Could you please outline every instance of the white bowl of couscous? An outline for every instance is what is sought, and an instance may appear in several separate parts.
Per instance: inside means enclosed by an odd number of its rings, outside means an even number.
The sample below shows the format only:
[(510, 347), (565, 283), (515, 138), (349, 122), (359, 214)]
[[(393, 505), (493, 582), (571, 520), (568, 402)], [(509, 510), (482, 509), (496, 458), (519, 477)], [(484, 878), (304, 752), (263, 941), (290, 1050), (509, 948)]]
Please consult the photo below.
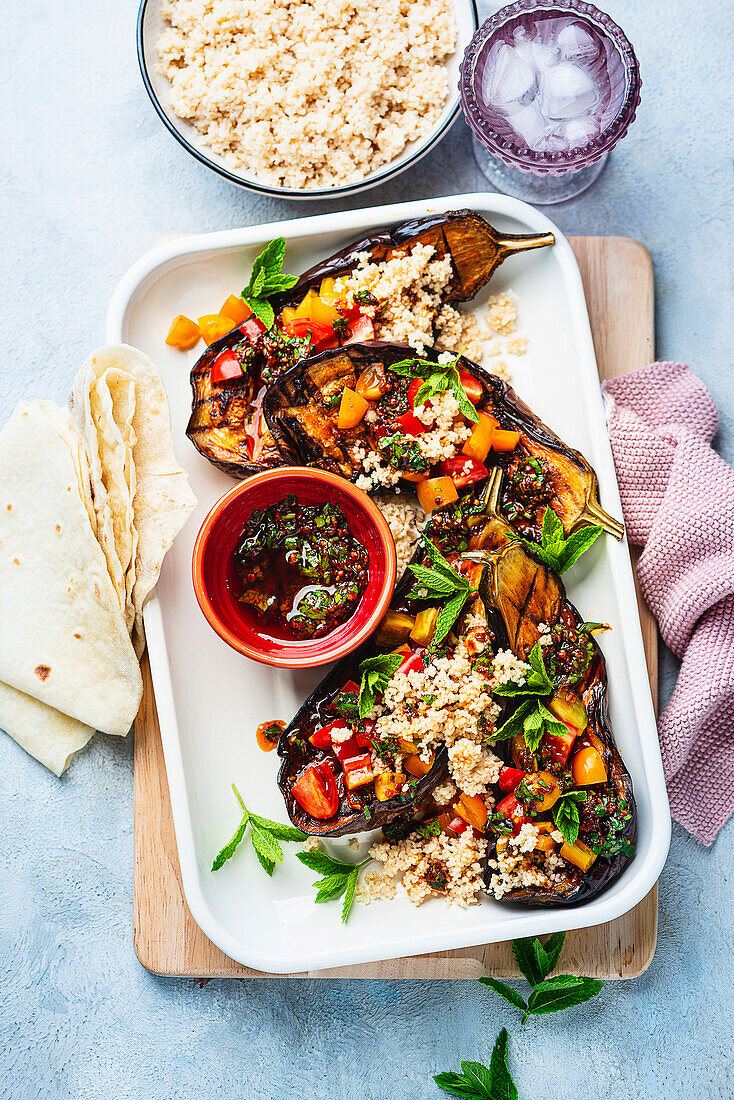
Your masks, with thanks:
[(460, 60), (479, 22), (474, 0), (142, 0), (138, 20), (138, 57), (145, 87), (163, 123), (192, 156), (231, 182), (265, 194), (294, 198), (343, 197), (382, 183), (414, 164), (441, 140), (459, 112), (458, 80)]

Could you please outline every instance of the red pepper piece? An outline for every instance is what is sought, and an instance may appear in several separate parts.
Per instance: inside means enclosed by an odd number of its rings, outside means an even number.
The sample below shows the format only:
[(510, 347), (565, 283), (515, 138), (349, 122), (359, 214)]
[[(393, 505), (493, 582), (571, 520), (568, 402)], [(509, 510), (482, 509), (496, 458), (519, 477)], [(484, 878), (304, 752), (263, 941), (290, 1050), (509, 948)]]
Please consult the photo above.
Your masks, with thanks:
[(427, 428), (413, 413), (406, 413), (392, 421), (394, 426), (405, 435), (416, 436), (426, 432)]
[(333, 328), (329, 325), (302, 318), (297, 318), (283, 326), (289, 334), (296, 337), (309, 337), (314, 351), (326, 350), (332, 348), (336, 348), (338, 344)]
[(253, 315), (249, 317), (240, 327), (240, 330), (251, 342), (256, 340), (258, 336), (267, 330), (263, 322)]
[(330, 749), (332, 746), (332, 731), (336, 729), (346, 729), (346, 722), (342, 719), (337, 719), (317, 730), (309, 737), (309, 741), (317, 748), (324, 749)]
[(374, 780), (374, 774), (372, 768), (370, 753), (363, 753), (343, 760), (342, 764), (344, 771), (346, 786), (351, 790), (366, 785)]
[(210, 380), (213, 383), (223, 383), (243, 378), (243, 372), (242, 367), (234, 351), (230, 349), (224, 351), (218, 355), (211, 367)]

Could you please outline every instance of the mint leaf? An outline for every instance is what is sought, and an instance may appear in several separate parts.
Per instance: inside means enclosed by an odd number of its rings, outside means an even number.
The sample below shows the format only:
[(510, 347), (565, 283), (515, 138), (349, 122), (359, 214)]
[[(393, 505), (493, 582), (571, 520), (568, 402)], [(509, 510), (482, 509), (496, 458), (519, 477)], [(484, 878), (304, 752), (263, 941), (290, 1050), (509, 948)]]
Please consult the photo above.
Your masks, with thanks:
[(242, 298), (252, 311), (256, 318), (262, 322), (268, 329), (273, 326), (275, 318), (274, 310), (268, 301), (263, 298), (257, 298), (243, 293)]
[(275, 867), (275, 861), (269, 859), (262, 855), (260, 851), (253, 845), (257, 859), (268, 875), (272, 877)]
[(490, 1063), (491, 1087), (491, 1100), (518, 1100), (517, 1089), (511, 1076), (507, 1065), (508, 1043), (508, 1031), (503, 1028), (496, 1041), (493, 1050)]
[(316, 903), (322, 903), (340, 897), (345, 891), (348, 884), (349, 876), (342, 874), (335, 874), (324, 878), (312, 884), (318, 891), (315, 900)]
[(511, 681), (497, 686), (494, 690), (493, 694), (506, 697), (514, 697), (520, 695), (537, 695), (544, 696), (553, 693), (553, 684), (545, 669), (540, 643), (536, 642), (527, 657), (527, 663), (531, 665), (531, 670), (526, 676), (523, 685)]
[(251, 818), (251, 841), (253, 846), (256, 850), (264, 859), (278, 863), (282, 863), (284, 858), (282, 849), (278, 843), (269, 832), (263, 830), (254, 824)]
[(450, 594), (457, 591), (457, 584), (449, 577), (435, 569), (428, 569), (426, 565), (408, 565), (408, 569), (413, 573), (418, 583), (411, 588), (408, 597), (414, 599), (421, 599), (426, 598), (421, 591), (427, 588), (431, 592), (436, 592), (441, 596)]
[(564, 839), (569, 845), (573, 845), (577, 840), (580, 826), (580, 816), (577, 803), (586, 801), (588, 793), (578, 790), (572, 790), (565, 793), (557, 800), (552, 810), (552, 816), (557, 828), (561, 833)]
[[(523, 938), (512, 942), (512, 950), (519, 969), (529, 984), (534, 987), (544, 980), (549, 971), (547, 955), (544, 959), (545, 953), (538, 938)], [(535, 944), (542, 948), (543, 956), (537, 952)]]
[(377, 695), (382, 694), (403, 660), (403, 654), (384, 654), (363, 660), (359, 667), (362, 676), (358, 700), (358, 709), (359, 717), (363, 719), (368, 717), (374, 706)]
[(586, 552), (601, 534), (603, 529), (599, 526), (587, 526), (572, 534), (566, 542), (559, 556), (559, 573), (564, 573), (572, 567), (582, 554)]
[(472, 1083), (462, 1074), (452, 1073), (448, 1072), (435, 1075), (433, 1078), (437, 1085), (443, 1090), (457, 1096), (471, 1100), (481, 1100), (489, 1095), (485, 1092), (478, 1092)]
[(544, 978), (557, 966), (565, 940), (565, 932), (556, 932), (550, 936), (544, 945), (544, 949), (548, 960), (548, 970)]
[(528, 699), (519, 705), (510, 717), (493, 733), (491, 741), (502, 741), (524, 732), (524, 724), (526, 719), (536, 708), (536, 699)]
[(560, 975), (543, 982), (535, 988), (529, 1000), (525, 1019), (531, 1015), (540, 1015), (563, 1010), (585, 1002), (598, 994), (604, 985), (603, 981), (591, 978), (568, 975)]
[(499, 996), (524, 1013), (528, 1009), (525, 1001), (520, 994), (504, 982), (491, 977), (484, 977), (477, 980), (482, 984), (493, 990)]
[(249, 292), (251, 297), (258, 299), (262, 296), (262, 292), (265, 285), (265, 273), (261, 268), (251, 279), (251, 284)]
[(544, 513), (541, 534), (541, 540), (539, 544), (514, 533), (509, 537), (524, 542), (538, 559), (559, 574), (565, 573), (592, 544), (602, 532), (603, 528), (599, 526), (587, 526), (565, 538), (562, 522), (552, 508), (547, 507)]
[(222, 849), (215, 858), (212, 864), (211, 871), (215, 871), (221, 868), (221, 866), (231, 858), (242, 840), (249, 820), (249, 814), (245, 812), (237, 829), (231, 840)]
[(493, 1096), (491, 1075), (490, 1071), (482, 1063), (474, 1061), (467, 1061), (461, 1060), (461, 1068), (466, 1080), (477, 1089), (477, 1094), (481, 1096)]
[(276, 838), (282, 840), (295, 842), (307, 840), (307, 835), (300, 830), (292, 826), (282, 824), (252, 813), (250, 813), (250, 817), (251, 821), (261, 828), (266, 830)]
[(265, 276), (274, 276), (281, 272), (286, 247), (285, 238), (281, 236), (269, 242), (256, 258), (253, 264), (253, 274), (262, 271)]
[(337, 874), (350, 874), (354, 865), (334, 860), (323, 852), (315, 851), (309, 852), (300, 852), (296, 854), (296, 858), (307, 867), (325, 876)]
[(283, 274), (281, 270), (285, 254), (285, 241), (283, 237), (279, 237), (269, 243), (254, 260), (248, 285), (242, 291), (241, 296), (257, 318), (270, 329), (273, 325), (275, 318), (274, 311), (267, 299), (291, 288), (298, 280), (297, 276)]
[(419, 595), (421, 589), (427, 589), (432, 592), (448, 595), (455, 591), (457, 587), (453, 580), (436, 570), (417, 564), (408, 567), (420, 583), (411, 589), (409, 598), (425, 598)]
[(550, 507), (546, 507), (543, 518), (541, 531), (543, 548), (550, 550), (556, 550), (563, 546), (565, 539), (564, 527), (556, 512)]
[(457, 593), (441, 610), (436, 621), (436, 625), (432, 642), (433, 647), (437, 645), (444, 639), (451, 629), (458, 618), (470, 594), (469, 590)]
[(346, 923), (351, 912), (359, 876), (359, 868), (355, 866), (348, 877), (342, 910), (342, 923)]

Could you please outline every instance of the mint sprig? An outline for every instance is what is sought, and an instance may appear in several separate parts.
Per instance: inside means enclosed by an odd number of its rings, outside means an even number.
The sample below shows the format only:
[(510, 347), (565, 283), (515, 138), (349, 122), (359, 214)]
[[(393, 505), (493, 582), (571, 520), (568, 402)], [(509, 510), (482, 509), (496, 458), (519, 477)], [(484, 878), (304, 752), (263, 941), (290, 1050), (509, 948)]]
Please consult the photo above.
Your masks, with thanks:
[(553, 509), (547, 506), (543, 518), (540, 544), (526, 539), (516, 533), (508, 537), (524, 542), (536, 557), (560, 575), (567, 572), (580, 556), (588, 550), (602, 532), (604, 528), (594, 525), (586, 526), (566, 538), (562, 522)]
[(489, 1068), (477, 1061), (461, 1061), (461, 1073), (442, 1073), (434, 1076), (434, 1081), (444, 1091), (469, 1100), (517, 1100), (518, 1092), (508, 1068), (507, 1060), (509, 1036), (506, 1029), (502, 1029), (496, 1040), (492, 1053)]
[(447, 635), (460, 615), (467, 600), (476, 590), (465, 577), (458, 573), (430, 540), (423, 534), (423, 540), (427, 559), (431, 566), (417, 564), (407, 566), (415, 577), (417, 582), (407, 594), (410, 600), (433, 598), (446, 601), (438, 616), (432, 642), (433, 647), (438, 645)]
[(586, 1002), (600, 992), (604, 984), (601, 980), (564, 974), (549, 978), (550, 973), (557, 966), (565, 939), (565, 933), (559, 932), (550, 937), (544, 946), (539, 939), (529, 938), (513, 941), (513, 953), (521, 973), (532, 988), (530, 996), (526, 1002), (519, 992), (500, 980), (488, 977), (478, 979), (480, 983), (491, 989), (509, 1004), (523, 1012), (523, 1025), (532, 1015), (541, 1015), (562, 1010)]
[(315, 900), (316, 903), (323, 903), (344, 896), (342, 911), (342, 923), (346, 923), (352, 908), (359, 876), (359, 870), (370, 861), (370, 857), (356, 865), (335, 860), (322, 852), (298, 852), (297, 857), (304, 865), (322, 875), (321, 879), (311, 885), (318, 890)]
[(424, 382), (415, 395), (414, 407), (418, 407), (431, 398), (449, 390), (453, 393), (462, 414), (469, 420), (476, 423), (479, 419), (478, 412), (467, 396), (461, 381), (457, 365), (460, 355), (454, 359), (443, 363), (436, 363), (420, 358), (402, 360), (389, 366), (389, 370), (396, 374), (411, 378), (422, 377)]
[(512, 697), (525, 695), (546, 696), (553, 692), (554, 686), (545, 668), (540, 642), (536, 642), (527, 657), (527, 662), (531, 667), (531, 671), (527, 674), (523, 683), (519, 684), (511, 681), (498, 685), (494, 690), (493, 694), (506, 697)]
[(536, 753), (545, 733), (560, 735), (568, 733), (568, 727), (557, 719), (538, 698), (530, 698), (521, 704), (500, 728), (492, 736), (492, 741), (502, 741), (522, 733), (529, 751)]
[(279, 237), (270, 242), (254, 260), (248, 285), (241, 291), (241, 296), (257, 318), (268, 328), (272, 327), (275, 319), (274, 310), (268, 299), (293, 287), (298, 281), (298, 277), (281, 273), (286, 247), (284, 237)]
[(363, 660), (360, 664), (359, 668), (362, 675), (358, 700), (358, 711), (360, 719), (366, 719), (373, 709), (377, 696), (383, 693), (403, 659), (403, 654), (384, 654)]
[(276, 864), (283, 862), (284, 855), (278, 840), (295, 842), (307, 840), (306, 834), (291, 826), (282, 824), (252, 813), (246, 807), (236, 786), (232, 783), (232, 788), (240, 804), (243, 814), (239, 825), (233, 837), (221, 850), (213, 861), (211, 871), (217, 871), (232, 857), (239, 846), (249, 825), (251, 829), (251, 842), (259, 862), (268, 875), (272, 876)]
[(552, 809), (552, 816), (558, 830), (569, 845), (574, 845), (578, 837), (580, 822), (580, 814), (578, 803), (585, 802), (588, 796), (587, 792), (578, 789), (565, 792), (556, 802)]

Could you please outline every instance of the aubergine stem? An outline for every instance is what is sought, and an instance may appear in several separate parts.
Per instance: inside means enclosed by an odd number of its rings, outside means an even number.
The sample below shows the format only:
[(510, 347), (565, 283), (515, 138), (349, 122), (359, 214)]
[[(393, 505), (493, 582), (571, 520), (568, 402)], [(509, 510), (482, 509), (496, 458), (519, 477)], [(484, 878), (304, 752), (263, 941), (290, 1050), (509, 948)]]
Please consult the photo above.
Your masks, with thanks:
[(546, 233), (541, 235), (527, 234), (508, 234), (501, 237), (498, 233), (495, 237), (495, 242), (499, 251), (498, 264), (511, 254), (555, 244), (555, 238), (553, 233)]
[(621, 541), (625, 532), (624, 524), (617, 520), (602, 509), (597, 500), (588, 500), (585, 508), (578, 518), (577, 523), (585, 522), (588, 524), (599, 525), (609, 534), (619, 541)]

